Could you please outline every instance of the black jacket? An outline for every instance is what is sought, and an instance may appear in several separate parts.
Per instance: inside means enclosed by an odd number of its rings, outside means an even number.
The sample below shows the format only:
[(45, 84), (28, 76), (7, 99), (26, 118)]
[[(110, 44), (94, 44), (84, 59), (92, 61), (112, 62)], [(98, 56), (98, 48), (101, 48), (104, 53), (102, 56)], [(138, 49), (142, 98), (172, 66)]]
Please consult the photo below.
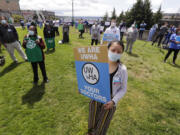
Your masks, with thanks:
[(166, 35), (164, 34), (168, 33), (168, 28), (164, 26), (163, 26), (160, 28), (159, 35)]
[(63, 33), (65, 33), (69, 34), (69, 25), (63, 25)]
[(55, 31), (53, 27), (51, 26), (48, 28), (46, 25), (44, 28), (43, 34), (44, 32), (44, 38), (54, 38), (55, 36)]
[(6, 25), (7, 26), (0, 25), (0, 42), (4, 44), (7, 43), (11, 43), (19, 40), (17, 31), (16, 30), (14, 26), (10, 24)]

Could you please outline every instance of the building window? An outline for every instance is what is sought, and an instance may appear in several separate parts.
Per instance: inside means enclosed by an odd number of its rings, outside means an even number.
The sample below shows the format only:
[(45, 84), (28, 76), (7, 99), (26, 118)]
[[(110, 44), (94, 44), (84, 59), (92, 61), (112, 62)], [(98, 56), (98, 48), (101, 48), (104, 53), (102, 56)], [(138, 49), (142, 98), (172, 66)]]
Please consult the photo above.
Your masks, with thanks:
[(10, 3), (10, 0), (6, 0), (6, 3)]

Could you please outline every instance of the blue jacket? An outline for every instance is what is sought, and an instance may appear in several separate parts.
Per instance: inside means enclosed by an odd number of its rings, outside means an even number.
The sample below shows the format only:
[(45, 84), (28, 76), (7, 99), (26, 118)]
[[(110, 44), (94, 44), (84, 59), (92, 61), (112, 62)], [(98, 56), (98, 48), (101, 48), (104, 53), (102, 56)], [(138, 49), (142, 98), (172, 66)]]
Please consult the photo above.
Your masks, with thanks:
[(180, 39), (180, 36), (175, 35), (177, 34), (172, 34), (170, 38), (170, 44), (169, 48), (174, 49), (180, 49), (180, 44), (173, 43), (178, 39)]

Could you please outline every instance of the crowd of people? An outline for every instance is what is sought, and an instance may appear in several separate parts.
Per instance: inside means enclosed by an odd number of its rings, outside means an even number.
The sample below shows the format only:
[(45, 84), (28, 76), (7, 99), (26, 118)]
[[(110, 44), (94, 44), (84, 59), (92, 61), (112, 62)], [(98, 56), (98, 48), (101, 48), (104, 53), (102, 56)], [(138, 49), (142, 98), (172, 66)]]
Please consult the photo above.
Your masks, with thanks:
[[(118, 26), (115, 19), (112, 19), (111, 22), (103, 25), (100, 22), (96, 21), (91, 25), (88, 24), (88, 21), (79, 20), (79, 22), (75, 22), (75, 28), (77, 28), (79, 32), (79, 38), (84, 40), (83, 33), (89, 32), (91, 36), (91, 46), (100, 44), (108, 46), (108, 50), (110, 83), (111, 89), (112, 100), (105, 104), (103, 104), (93, 100), (91, 100), (89, 106), (89, 110), (88, 135), (105, 135), (106, 133), (114, 113), (116, 109), (116, 106), (120, 99), (125, 95), (127, 87), (127, 78), (128, 78), (126, 66), (121, 63), (121, 58), (124, 51), (132, 53), (133, 46), (138, 37), (143, 40), (143, 34), (146, 29), (147, 24), (143, 20), (139, 27), (134, 23), (128, 28), (124, 20)], [(38, 34), (37, 28), (37, 24), (33, 22), (27, 24), (28, 33), (24, 37), (23, 42), (21, 47), (18, 34), (15, 27), (11, 24), (8, 24), (7, 20), (3, 15), (0, 19), (0, 44), (4, 45), (14, 63), (19, 63), (14, 54), (14, 50), (15, 48), (25, 61), (30, 62), (33, 70), (33, 83), (37, 84), (39, 80), (38, 71), (38, 64), (42, 73), (44, 84), (49, 82), (46, 71), (44, 50), (46, 46), (49, 52), (51, 48), (55, 52), (55, 40), (56, 36), (59, 36), (59, 25), (57, 22), (53, 23), (53, 21), (46, 21), (44, 26), (38, 26), (43, 29), (43, 33), (45, 41)], [(158, 41), (159, 48), (164, 37), (163, 44), (169, 44), (169, 49), (164, 61), (165, 62), (172, 52), (174, 52), (173, 63), (174, 65), (176, 60), (178, 53), (180, 49), (180, 28), (176, 28), (172, 25), (168, 28), (168, 23), (164, 23), (160, 28), (156, 35), (155, 33), (158, 29), (158, 24), (153, 25), (149, 32), (148, 41), (152, 41), (152, 45)], [(69, 43), (69, 35), (70, 27), (68, 23), (64, 23), (62, 28), (63, 32), (63, 39), (58, 43)], [(105, 38), (100, 38), (106, 35), (110, 35), (113, 37), (112, 40), (105, 40)], [(126, 35), (126, 46), (124, 46), (123, 39), (124, 35)], [(25, 26), (21, 20), (21, 25), (24, 30)], [(22, 48), (22, 46), (25, 50), (25, 54)], [(101, 36), (102, 32), (104, 34)]]

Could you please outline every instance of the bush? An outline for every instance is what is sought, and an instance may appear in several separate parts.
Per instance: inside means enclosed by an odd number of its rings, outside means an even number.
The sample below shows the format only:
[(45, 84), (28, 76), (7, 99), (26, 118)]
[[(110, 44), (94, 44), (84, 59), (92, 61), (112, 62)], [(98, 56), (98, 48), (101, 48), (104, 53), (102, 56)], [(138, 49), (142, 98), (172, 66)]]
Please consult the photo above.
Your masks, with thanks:
[(19, 23), (21, 19), (24, 19), (24, 17), (20, 15), (13, 14), (12, 16), (14, 20), (14, 23)]

